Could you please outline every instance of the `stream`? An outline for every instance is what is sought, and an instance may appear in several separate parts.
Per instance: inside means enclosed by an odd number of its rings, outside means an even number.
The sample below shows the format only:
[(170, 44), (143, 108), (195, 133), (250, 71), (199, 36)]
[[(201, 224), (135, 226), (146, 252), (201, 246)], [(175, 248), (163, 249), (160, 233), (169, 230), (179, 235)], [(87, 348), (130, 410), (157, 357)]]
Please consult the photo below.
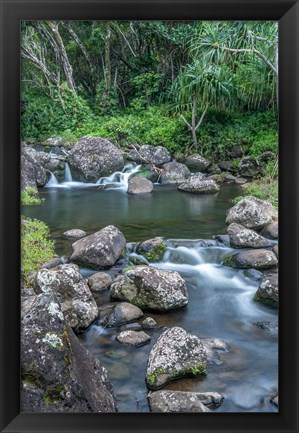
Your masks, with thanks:
[[(117, 226), (123, 233), (128, 243), (141, 241), (163, 235), (168, 245), (162, 262), (150, 264), (161, 269), (178, 271), (187, 282), (190, 302), (186, 308), (165, 314), (145, 313), (145, 317), (153, 317), (161, 328), (146, 331), (152, 338), (148, 345), (137, 348), (129, 348), (116, 342), (115, 337), (123, 328), (104, 328), (93, 323), (79, 338), (86, 348), (99, 358), (108, 371), (121, 412), (149, 412), (145, 381), (146, 366), (149, 353), (164, 327), (178, 326), (201, 337), (215, 337), (224, 339), (229, 346), (229, 352), (219, 353), (221, 364), (208, 366), (208, 375), (203, 378), (191, 378), (176, 380), (163, 389), (191, 391), (215, 391), (224, 394), (225, 400), (215, 412), (274, 412), (278, 410), (269, 400), (276, 394), (278, 385), (278, 337), (255, 326), (253, 322), (277, 322), (277, 311), (252, 301), (258, 284), (245, 276), (243, 271), (221, 265), (223, 258), (232, 250), (214, 241), (213, 236), (224, 230), (226, 212), (232, 205), (232, 199), (240, 194), (240, 186), (224, 184), (216, 195), (201, 195), (179, 192), (175, 185), (154, 185), (153, 194), (135, 196), (126, 193), (128, 177), (140, 168), (129, 163), (122, 173), (115, 173), (92, 184), (73, 181), (70, 171), (66, 170), (66, 180), (60, 185), (52, 176), (47, 186), (39, 191), (44, 201), (42, 205), (22, 208), (22, 214), (43, 220), (49, 225), (52, 237), (56, 242), (56, 252), (61, 256), (68, 256), (71, 252), (71, 241), (63, 238), (62, 233), (73, 228), (79, 228), (90, 234), (110, 224)], [(101, 304), (110, 302), (108, 291), (101, 293)], [(96, 271), (81, 269), (82, 276), (88, 277)], [(120, 272), (119, 266), (107, 271), (114, 275)]]

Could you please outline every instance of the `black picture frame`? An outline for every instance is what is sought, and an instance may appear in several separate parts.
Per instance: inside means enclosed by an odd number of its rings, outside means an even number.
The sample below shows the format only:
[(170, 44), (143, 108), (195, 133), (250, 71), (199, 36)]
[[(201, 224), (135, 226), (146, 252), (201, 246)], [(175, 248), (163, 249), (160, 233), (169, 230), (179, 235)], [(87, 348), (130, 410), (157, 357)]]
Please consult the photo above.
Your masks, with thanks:
[[(299, 121), (299, 3), (293, 0), (138, 0), (132, 1), (72, 0), (1, 0), (1, 144), (0, 148), (1, 176), (1, 302), (1, 352), (0, 378), (1, 386), (1, 413), (0, 432), (137, 432), (150, 433), (226, 432), (233, 433), (268, 432), (293, 433), (298, 432), (298, 381), (299, 373), (298, 350), (298, 310), (298, 223)], [(275, 20), (279, 20), (279, 155), (280, 161), (279, 192), (280, 196), (279, 221), (280, 262), (279, 267), (280, 300), (279, 317), (280, 324), (279, 341), (279, 413), (153, 414), (130, 413), (107, 414), (20, 414), (19, 404), (20, 382), (20, 278), (19, 274), (20, 264), (20, 134), (19, 130), (20, 102), (20, 21), (33, 19), (140, 19)]]

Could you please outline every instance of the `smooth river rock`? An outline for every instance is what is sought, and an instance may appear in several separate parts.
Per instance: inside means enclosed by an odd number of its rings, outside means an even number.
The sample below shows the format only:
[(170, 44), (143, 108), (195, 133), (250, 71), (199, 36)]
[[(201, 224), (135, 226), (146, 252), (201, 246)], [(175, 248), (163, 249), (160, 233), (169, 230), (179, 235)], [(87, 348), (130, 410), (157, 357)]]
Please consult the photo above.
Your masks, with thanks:
[(262, 232), (261, 230), (261, 235), (267, 238), (272, 239), (278, 239), (278, 221), (275, 221), (263, 228)]
[(126, 246), (126, 241), (124, 236), (117, 227), (110, 225), (97, 232), (83, 238), (72, 244), (73, 252), (70, 258), (70, 261), (92, 268), (97, 269), (105, 268), (113, 266), (121, 257), (125, 250)]
[(122, 301), (127, 301), (143, 309), (158, 311), (168, 311), (184, 307), (188, 302), (188, 294), (185, 280), (181, 277), (179, 273), (175, 271), (170, 271), (160, 270), (153, 267), (145, 266), (137, 266), (132, 269), (128, 270), (123, 274), (117, 277), (111, 286), (111, 290), (110, 294), (112, 298)]
[(161, 413), (166, 412), (170, 413), (179, 412), (210, 412), (207, 406), (212, 407), (219, 407), (222, 403), (224, 399), (223, 395), (216, 392), (190, 392), (166, 390), (159, 390), (161, 391), (150, 392), (148, 396), (150, 411), (156, 413)]
[(21, 412), (81, 413), (100, 412), (117, 412), (117, 404), (107, 372), (99, 360), (93, 357), (79, 341), (71, 329), (66, 323), (57, 297), (52, 293), (43, 294), (32, 296), (23, 301), (21, 312)]
[(136, 347), (139, 347), (144, 345), (150, 342), (151, 338), (149, 335), (142, 331), (126, 330), (116, 336), (116, 339), (119, 343), (128, 345)]
[(227, 231), (230, 239), (230, 243), (231, 247), (236, 248), (264, 248), (270, 246), (270, 242), (262, 236), (258, 234), (254, 231), (246, 228), (241, 225), (236, 223), (233, 223), (228, 226)]
[(203, 178), (201, 173), (197, 173), (199, 174), (192, 175), (187, 181), (182, 184), (178, 186), (178, 190), (181, 191), (199, 194), (213, 194), (218, 192), (219, 191), (219, 187), (215, 181), (214, 180), (204, 179)]
[(247, 251), (243, 251), (227, 257), (225, 258), (223, 263), (224, 265), (242, 269), (247, 269), (251, 268), (256, 269), (268, 269), (276, 267), (278, 264), (277, 256), (273, 251), (264, 249), (257, 249), (259, 250)]
[(254, 300), (273, 307), (278, 307), (279, 298), (278, 283), (278, 276), (279, 275), (275, 274), (267, 278), (263, 281), (261, 283), (254, 297)]
[(184, 162), (187, 167), (193, 172), (204, 172), (210, 164), (210, 161), (209, 161), (200, 155), (195, 153), (188, 156), (187, 157)]
[(129, 179), (127, 193), (130, 194), (147, 194), (152, 192), (153, 190), (153, 183), (149, 180), (143, 177), (139, 176), (134, 176)]
[(261, 229), (270, 223), (277, 217), (277, 211), (272, 205), (272, 204), (266, 201), (258, 199), (252, 196), (248, 196), (243, 199), (229, 210), (227, 215), (226, 222), (227, 224), (236, 223), (250, 229)]
[(69, 164), (77, 179), (86, 182), (96, 182), (101, 177), (108, 176), (114, 172), (122, 170), (124, 166), (124, 162), (121, 150), (116, 147), (112, 142), (104, 138), (87, 136), (80, 139), (76, 145), (72, 147), (69, 153)]
[(197, 336), (190, 334), (180, 327), (172, 327), (163, 332), (152, 349), (150, 353), (147, 366), (146, 379), (147, 386), (151, 389), (158, 389), (170, 382), (179, 378), (189, 376), (193, 377), (201, 374), (206, 374), (207, 356), (206, 351), (201, 341)]
[(63, 233), (63, 237), (64, 236), (69, 239), (79, 239), (86, 236), (86, 232), (80, 229), (71, 229)]
[(185, 181), (191, 176), (191, 172), (185, 164), (179, 163), (175, 161), (173, 161), (163, 165), (163, 171), (160, 178), (160, 183), (164, 184), (171, 183), (181, 183)]
[(52, 269), (42, 269), (37, 273), (36, 280), (36, 285), (42, 292), (55, 294), (60, 303), (62, 312), (68, 325), (77, 330), (87, 328), (98, 316), (98, 309), (95, 301), (86, 282), (80, 273), (78, 266), (73, 264), (64, 264)]
[(112, 283), (112, 279), (110, 275), (108, 273), (102, 272), (96, 272), (95, 274), (91, 275), (88, 279), (88, 284), (92, 292), (96, 293), (100, 292), (109, 288)]
[(143, 162), (148, 162), (149, 164), (153, 164), (157, 166), (160, 166), (171, 161), (171, 155), (170, 153), (165, 147), (159, 146), (144, 145), (140, 147), (139, 152), (140, 156), (143, 158)]
[(102, 323), (106, 327), (118, 327), (130, 322), (132, 322), (142, 317), (143, 313), (141, 309), (127, 302), (122, 302), (116, 304), (108, 313), (104, 318)]

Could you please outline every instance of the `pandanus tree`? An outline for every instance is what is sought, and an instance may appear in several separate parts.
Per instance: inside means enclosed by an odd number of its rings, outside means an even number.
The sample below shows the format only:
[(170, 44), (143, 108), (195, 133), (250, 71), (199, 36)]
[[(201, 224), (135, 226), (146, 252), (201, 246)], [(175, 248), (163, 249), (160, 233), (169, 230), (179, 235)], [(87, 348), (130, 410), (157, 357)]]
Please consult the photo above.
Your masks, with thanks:
[(209, 108), (220, 108), (224, 109), (230, 107), (236, 103), (235, 86), (233, 81), (233, 77), (229, 74), (229, 70), (225, 65), (221, 67), (214, 64), (205, 63), (201, 60), (196, 60), (183, 68), (172, 85), (170, 91), (170, 95), (173, 101), (172, 107), (191, 132), (194, 147), (198, 147), (198, 131), (203, 122)]

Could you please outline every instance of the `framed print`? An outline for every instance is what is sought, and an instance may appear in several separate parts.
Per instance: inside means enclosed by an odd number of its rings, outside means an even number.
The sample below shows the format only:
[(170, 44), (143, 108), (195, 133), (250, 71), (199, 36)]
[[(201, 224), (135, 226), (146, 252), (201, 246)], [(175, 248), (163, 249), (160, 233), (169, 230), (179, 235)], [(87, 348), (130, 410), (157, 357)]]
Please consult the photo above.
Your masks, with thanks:
[(298, 1), (290, 1), (161, 1), (53, 1), (1, 0), (1, 424), (2, 432), (88, 432), (267, 432), (294, 433), (298, 431), (298, 162)]

